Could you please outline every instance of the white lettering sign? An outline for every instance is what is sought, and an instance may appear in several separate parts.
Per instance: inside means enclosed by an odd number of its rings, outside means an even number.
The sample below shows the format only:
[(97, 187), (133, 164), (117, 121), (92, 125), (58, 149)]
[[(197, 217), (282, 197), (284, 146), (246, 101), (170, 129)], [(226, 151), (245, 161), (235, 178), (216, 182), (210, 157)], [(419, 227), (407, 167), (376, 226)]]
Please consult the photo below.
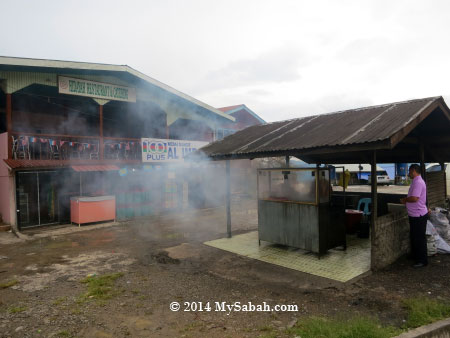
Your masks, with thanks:
[(208, 142), (164, 139), (142, 138), (141, 142), (142, 150), (142, 162), (183, 162), (186, 155), (208, 144)]
[(73, 95), (112, 100), (131, 102), (136, 102), (136, 89), (134, 88), (116, 85), (74, 78), (59, 76), (58, 79), (58, 87), (59, 93)]

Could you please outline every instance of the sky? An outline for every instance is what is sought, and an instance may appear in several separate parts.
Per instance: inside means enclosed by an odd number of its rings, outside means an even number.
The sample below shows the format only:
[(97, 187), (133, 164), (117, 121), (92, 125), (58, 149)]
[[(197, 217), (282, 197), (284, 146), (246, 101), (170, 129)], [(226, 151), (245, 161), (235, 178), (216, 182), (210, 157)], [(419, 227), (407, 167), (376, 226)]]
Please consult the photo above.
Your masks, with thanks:
[(8, 56), (118, 64), (126, 64), (176, 89), (215, 107), (244, 104), (268, 122), (392, 102), (432, 96), (443, 96), (450, 106), (450, 1), (441, 0), (314, 1), (192, 0), (104, 1), (0, 0), (3, 28), (1, 34), (0, 55)]

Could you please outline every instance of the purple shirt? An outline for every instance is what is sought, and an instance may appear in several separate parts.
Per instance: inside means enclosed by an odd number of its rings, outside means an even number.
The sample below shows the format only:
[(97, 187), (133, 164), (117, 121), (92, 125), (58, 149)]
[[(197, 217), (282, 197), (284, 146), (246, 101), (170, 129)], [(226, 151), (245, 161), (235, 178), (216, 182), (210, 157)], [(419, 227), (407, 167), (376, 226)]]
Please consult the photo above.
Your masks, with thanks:
[(411, 203), (407, 202), (406, 205), (407, 211), (409, 216), (414, 217), (420, 217), (425, 215), (428, 213), (428, 209), (426, 205), (426, 185), (420, 174), (413, 179), (408, 192), (408, 197), (412, 196), (420, 198), (417, 202)]

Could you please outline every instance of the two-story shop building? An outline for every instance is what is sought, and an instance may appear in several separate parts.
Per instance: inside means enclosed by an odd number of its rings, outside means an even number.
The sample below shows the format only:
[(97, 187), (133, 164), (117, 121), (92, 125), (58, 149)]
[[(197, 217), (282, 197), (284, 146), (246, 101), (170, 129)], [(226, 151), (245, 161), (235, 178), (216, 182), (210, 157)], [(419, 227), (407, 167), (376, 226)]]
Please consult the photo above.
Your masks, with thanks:
[[(196, 99), (174, 89), (126, 65), (116, 65), (6, 57), (0, 57), (0, 212), (4, 221), (19, 229), (28, 227), (62, 223), (70, 221), (70, 198), (74, 196), (88, 196), (115, 195), (117, 199), (117, 218), (129, 218), (151, 214), (162, 209), (171, 210), (187, 203), (188, 193), (185, 182), (177, 181), (177, 172), (167, 172), (165, 165), (146, 161), (144, 155), (166, 151), (165, 156), (172, 156), (171, 160), (178, 159), (186, 152), (216, 139), (218, 125), (235, 121), (233, 117)], [(155, 139), (167, 141), (159, 144)]]

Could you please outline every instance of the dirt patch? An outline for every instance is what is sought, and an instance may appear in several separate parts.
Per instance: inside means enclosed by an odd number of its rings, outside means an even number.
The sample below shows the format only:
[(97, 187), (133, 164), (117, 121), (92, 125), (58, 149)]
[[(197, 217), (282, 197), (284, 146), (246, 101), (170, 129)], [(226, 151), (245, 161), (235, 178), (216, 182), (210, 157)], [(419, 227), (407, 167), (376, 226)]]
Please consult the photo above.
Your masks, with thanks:
[(159, 252), (151, 255), (152, 259), (161, 264), (179, 264), (180, 262), (180, 260), (179, 259), (175, 259), (169, 256), (169, 253), (165, 251), (161, 251)]
[(183, 244), (177, 246), (166, 248), (165, 251), (167, 251), (170, 257), (174, 259), (183, 259), (195, 257), (199, 257), (201, 253), (201, 248), (197, 245), (195, 245), (187, 243), (181, 243)]
[(11, 288), (15, 289), (30, 292), (41, 290), (59, 279), (64, 279), (70, 281), (77, 281), (89, 274), (99, 274), (108, 271), (114, 270), (123, 271), (128, 266), (132, 264), (135, 260), (126, 256), (125, 254), (117, 253), (108, 253), (98, 251), (90, 253), (84, 253), (73, 257), (65, 256), (60, 257), (60, 262), (43, 267), (37, 264), (32, 264), (25, 267), (25, 271), (35, 271), (36, 273), (28, 275), (17, 276), (19, 283)]

